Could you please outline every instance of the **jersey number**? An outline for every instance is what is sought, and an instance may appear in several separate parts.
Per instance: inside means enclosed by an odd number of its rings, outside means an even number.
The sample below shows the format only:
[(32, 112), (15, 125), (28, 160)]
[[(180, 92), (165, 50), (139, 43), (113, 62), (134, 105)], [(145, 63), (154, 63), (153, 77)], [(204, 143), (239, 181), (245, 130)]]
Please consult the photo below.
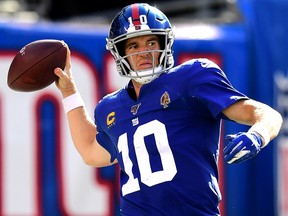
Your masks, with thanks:
[[(142, 183), (150, 187), (154, 185), (168, 181), (171, 181), (177, 172), (175, 161), (168, 140), (166, 128), (164, 124), (156, 120), (152, 121), (138, 127), (133, 137), (133, 141), (139, 169), (140, 174)], [(119, 151), (122, 152), (123, 163), (125, 172), (129, 177), (128, 181), (122, 187), (122, 192), (123, 196), (130, 193), (140, 190), (139, 182), (138, 178), (134, 178), (132, 170), (133, 165), (129, 157), (129, 153), (127, 137), (127, 133), (124, 133), (119, 137), (118, 144)], [(159, 153), (161, 159), (163, 170), (160, 171), (152, 172), (148, 152), (146, 147), (144, 138), (149, 135), (154, 135), (156, 143), (157, 149)]]

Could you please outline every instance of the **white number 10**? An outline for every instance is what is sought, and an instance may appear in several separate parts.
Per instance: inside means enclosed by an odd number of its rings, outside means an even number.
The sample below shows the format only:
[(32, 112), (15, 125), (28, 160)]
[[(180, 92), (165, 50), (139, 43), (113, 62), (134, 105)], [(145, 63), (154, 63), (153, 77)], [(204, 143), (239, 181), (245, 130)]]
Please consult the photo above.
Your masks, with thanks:
[[(138, 127), (134, 134), (133, 141), (139, 169), (141, 180), (141, 182), (150, 187), (157, 184), (172, 180), (176, 174), (177, 170), (173, 155), (168, 140), (166, 128), (164, 124), (156, 120), (152, 121)], [(125, 171), (129, 177), (128, 181), (122, 187), (122, 192), (123, 196), (130, 193), (140, 190), (139, 182), (138, 178), (134, 178), (132, 170), (133, 165), (129, 157), (129, 153), (127, 137), (127, 133), (124, 133), (119, 137), (118, 144), (119, 151), (122, 152), (123, 163)], [(157, 149), (159, 153), (161, 159), (163, 170), (159, 171), (152, 172), (149, 156), (145, 143), (144, 138), (149, 135), (154, 135), (155, 140)]]
[[(146, 25), (147, 23), (147, 19), (146, 15), (140, 15), (139, 17), (141, 25)], [(130, 27), (134, 26), (132, 17), (128, 17), (129, 24), (129, 28)]]

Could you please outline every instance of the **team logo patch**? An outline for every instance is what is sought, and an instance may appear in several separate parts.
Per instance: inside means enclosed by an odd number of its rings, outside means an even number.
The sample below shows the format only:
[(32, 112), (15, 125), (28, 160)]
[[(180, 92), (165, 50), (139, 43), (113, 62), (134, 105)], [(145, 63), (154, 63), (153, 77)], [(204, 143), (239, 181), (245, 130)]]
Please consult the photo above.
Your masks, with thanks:
[(132, 125), (135, 126), (139, 124), (139, 119), (137, 118), (133, 119), (132, 120)]
[(160, 100), (160, 104), (164, 107), (162, 108), (167, 108), (169, 103), (171, 102), (170, 97), (167, 91), (165, 91), (161, 97)]
[(106, 123), (109, 129), (112, 125), (116, 124), (115, 123), (115, 112), (113, 112), (115, 111), (111, 112), (107, 115), (106, 122)]
[(137, 104), (131, 107), (131, 113), (134, 115), (136, 115), (141, 104), (140, 102), (139, 104)]

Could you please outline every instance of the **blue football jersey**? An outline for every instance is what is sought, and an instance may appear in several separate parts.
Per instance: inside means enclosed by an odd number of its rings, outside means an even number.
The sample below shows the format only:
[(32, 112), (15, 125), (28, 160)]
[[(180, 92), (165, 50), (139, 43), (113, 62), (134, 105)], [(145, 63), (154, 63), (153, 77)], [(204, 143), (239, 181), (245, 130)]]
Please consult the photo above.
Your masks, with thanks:
[(95, 110), (95, 120), (98, 132), (97, 137), (98, 142), (110, 152), (112, 162), (116, 157), (120, 166), (121, 211), (122, 215), (191, 215), (195, 216), (214, 215), (219, 215), (218, 203), (222, 200), (218, 185), (218, 178), (217, 163), (219, 151), (219, 142), (221, 119), (228, 119), (222, 114), (222, 110), (239, 100), (248, 98), (233, 87), (221, 69), (214, 63), (206, 59), (194, 59), (176, 67), (149, 83), (142, 86), (138, 99), (133, 99), (129, 93), (131, 87), (131, 83), (126, 87), (104, 97), (99, 103)]

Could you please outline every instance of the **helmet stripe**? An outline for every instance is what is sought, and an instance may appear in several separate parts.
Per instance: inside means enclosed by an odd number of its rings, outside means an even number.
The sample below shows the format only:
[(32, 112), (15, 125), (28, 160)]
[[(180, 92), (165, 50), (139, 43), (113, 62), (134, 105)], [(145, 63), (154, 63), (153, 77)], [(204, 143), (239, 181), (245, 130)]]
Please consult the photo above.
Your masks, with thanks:
[(131, 5), (132, 9), (132, 19), (134, 26), (139, 25), (140, 25), (139, 10), (138, 4), (133, 4)]

